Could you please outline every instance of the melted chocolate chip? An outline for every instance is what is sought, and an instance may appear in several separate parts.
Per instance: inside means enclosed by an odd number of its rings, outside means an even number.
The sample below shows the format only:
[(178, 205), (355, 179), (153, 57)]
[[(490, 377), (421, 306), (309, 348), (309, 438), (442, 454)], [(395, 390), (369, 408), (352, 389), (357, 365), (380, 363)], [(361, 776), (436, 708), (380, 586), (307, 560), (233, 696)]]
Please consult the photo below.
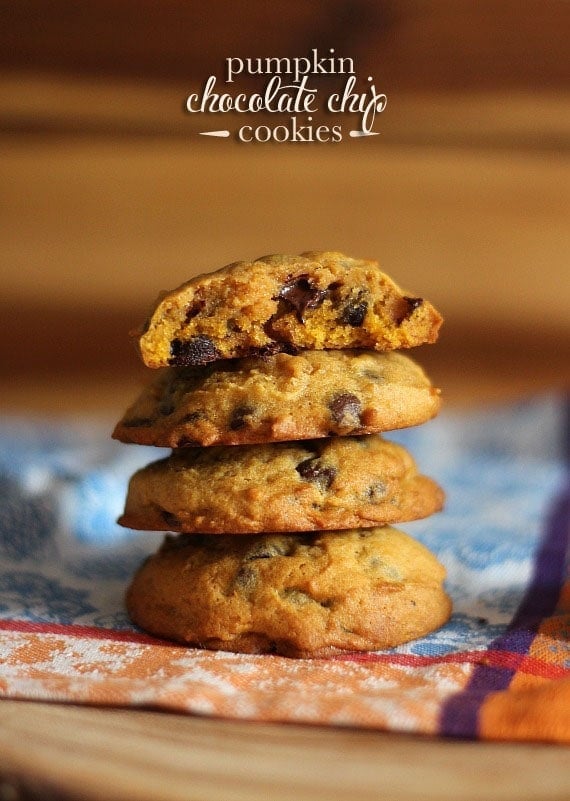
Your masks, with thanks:
[(401, 325), (401, 323), (408, 319), (417, 308), (421, 306), (423, 302), (423, 298), (416, 298), (404, 296), (394, 318), (397, 325)]
[(329, 407), (333, 420), (337, 423), (347, 422), (347, 418), (352, 418), (360, 423), (360, 416), (362, 408), (359, 398), (353, 394), (349, 393), (343, 393), (334, 396), (329, 403)]
[(296, 469), (302, 478), (308, 481), (316, 483), (322, 490), (328, 490), (334, 481), (337, 471), (333, 466), (326, 467), (320, 464), (316, 458), (310, 458), (297, 465)]
[(205, 300), (199, 299), (192, 303), (189, 307), (186, 312), (185, 319), (185, 324), (187, 324), (202, 311), (205, 306)]
[(230, 418), (229, 425), (230, 430), (235, 431), (240, 430), (248, 425), (248, 419), (255, 413), (255, 408), (250, 405), (242, 405), (235, 408), (232, 413)]
[(363, 299), (362, 292), (356, 297), (349, 299), (342, 311), (338, 322), (354, 327), (360, 327), (364, 322), (368, 308), (368, 302)]
[(327, 295), (327, 291), (314, 286), (306, 275), (302, 275), (297, 277), (293, 277), (288, 280), (278, 294), (278, 298), (286, 302), (295, 310), (298, 321), (304, 325), (305, 310), (317, 308), (323, 301)]
[(198, 335), (186, 341), (181, 340), (177, 338), (172, 341), (171, 346), (171, 357), (168, 363), (173, 366), (193, 366), (204, 365), (220, 358), (220, 354), (211, 338), (205, 335)]

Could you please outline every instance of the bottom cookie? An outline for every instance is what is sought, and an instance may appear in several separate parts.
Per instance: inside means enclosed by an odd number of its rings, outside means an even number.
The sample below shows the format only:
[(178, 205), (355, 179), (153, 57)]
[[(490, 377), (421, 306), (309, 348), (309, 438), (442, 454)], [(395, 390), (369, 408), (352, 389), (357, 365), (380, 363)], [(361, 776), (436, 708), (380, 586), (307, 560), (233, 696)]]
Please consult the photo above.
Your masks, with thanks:
[(449, 617), (452, 605), (442, 586), (446, 571), (429, 550), (405, 533), (387, 526), (377, 528), (292, 534), (262, 534), (245, 538), (228, 535), (168, 535), (157, 553), (149, 557), (137, 572), (126, 594), (127, 609), (134, 623), (152, 634), (202, 648), (247, 653), (275, 653), (292, 657), (312, 658), (330, 656), (341, 652), (385, 649), (422, 636), (442, 625)]

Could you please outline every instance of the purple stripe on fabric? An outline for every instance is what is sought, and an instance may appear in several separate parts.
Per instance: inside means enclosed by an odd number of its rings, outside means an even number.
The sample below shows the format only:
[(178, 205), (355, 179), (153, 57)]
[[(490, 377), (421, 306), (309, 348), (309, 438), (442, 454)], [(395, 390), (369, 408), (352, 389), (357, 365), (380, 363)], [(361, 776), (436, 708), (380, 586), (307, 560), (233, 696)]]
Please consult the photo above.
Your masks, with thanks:
[[(542, 621), (554, 612), (566, 577), (566, 559), (570, 536), (570, 477), (565, 487), (555, 500), (551, 511), (547, 518), (543, 536), (535, 557), (533, 574), (529, 585), (521, 603), (506, 631), (487, 646), (489, 651), (500, 650), (518, 654), (522, 657), (528, 653)], [(440, 718), (439, 730), (442, 735), (469, 738), (477, 738), (479, 711), (487, 696), (493, 692), (507, 689), (516, 671), (512, 668), (477, 665), (468, 684), (464, 690), (451, 698), (444, 706)], [(563, 433), (566, 462), (570, 462), (570, 439), (569, 435), (570, 401), (566, 407), (566, 425)]]

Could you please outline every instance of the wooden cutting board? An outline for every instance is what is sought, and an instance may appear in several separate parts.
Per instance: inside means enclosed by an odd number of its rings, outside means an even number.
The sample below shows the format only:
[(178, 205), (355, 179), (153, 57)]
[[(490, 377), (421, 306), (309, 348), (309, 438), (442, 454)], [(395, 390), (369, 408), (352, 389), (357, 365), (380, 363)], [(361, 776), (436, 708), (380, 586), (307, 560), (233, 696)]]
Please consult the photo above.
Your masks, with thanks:
[(394, 801), (564, 801), (570, 798), (570, 748), (546, 744), (482, 743), (436, 739), (339, 728), (233, 722), (157, 712), (105, 709), (5, 700), (0, 703), (0, 800), (11, 801), (22, 799), (79, 799), (87, 801), (286, 801), (371, 801), (378, 798)]

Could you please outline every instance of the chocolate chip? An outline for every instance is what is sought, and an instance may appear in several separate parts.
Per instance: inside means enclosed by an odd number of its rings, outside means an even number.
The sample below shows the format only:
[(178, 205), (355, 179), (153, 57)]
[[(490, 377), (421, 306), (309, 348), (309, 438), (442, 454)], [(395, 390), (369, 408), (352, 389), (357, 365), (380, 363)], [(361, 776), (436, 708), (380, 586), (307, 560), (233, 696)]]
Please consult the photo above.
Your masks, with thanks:
[(250, 561), (260, 559), (266, 559), (273, 558), (277, 556), (286, 556), (290, 555), (291, 549), (291, 544), (281, 540), (269, 542), (262, 540), (261, 542), (257, 543), (255, 547), (250, 550), (244, 557), (245, 561)]
[(177, 535), (167, 534), (166, 535), (160, 548), (160, 552), (176, 551), (188, 547), (198, 547), (202, 544), (196, 541), (201, 535), (191, 535), (182, 533)]
[[(179, 421), (179, 423), (190, 426), (202, 419), (206, 418), (206, 413), (202, 410), (195, 410), (184, 415)], [(203, 445), (200, 441), (186, 434), (181, 434), (177, 442), (176, 447), (182, 447), (186, 448), (191, 447), (197, 447)]]
[(186, 341), (175, 338), (171, 344), (171, 357), (168, 363), (173, 366), (191, 366), (204, 365), (220, 358), (220, 354), (211, 338), (205, 335), (197, 335)]
[(248, 405), (242, 405), (235, 408), (232, 413), (230, 418), (229, 425), (230, 430), (236, 431), (246, 427), (249, 421), (248, 418), (251, 418), (255, 411), (255, 407)]
[(385, 383), (385, 377), (380, 373), (374, 370), (366, 369), (361, 372), (362, 376), (376, 382)]
[(409, 312), (410, 314), (417, 308), (423, 304), (423, 298), (419, 297), (414, 298), (412, 297), (404, 296), (404, 300), (408, 303), (409, 307)]
[(158, 408), (159, 412), (162, 416), (170, 416), (176, 409), (178, 405), (180, 395), (188, 391), (188, 380), (181, 375), (182, 370), (179, 370), (166, 385), (165, 391)]
[(258, 577), (255, 571), (248, 567), (242, 567), (236, 575), (234, 581), (234, 586), (243, 591), (251, 591), (255, 589), (258, 581)]
[(123, 422), (123, 426), (127, 428), (144, 427), (149, 427), (153, 425), (153, 420), (150, 418), (146, 418), (138, 417), (136, 418), (131, 418)]
[(195, 439), (186, 436), (182, 436), (177, 440), (176, 447), (180, 448), (197, 447), (201, 446), (201, 442)]
[(364, 321), (368, 310), (368, 302), (363, 299), (363, 293), (359, 293), (356, 297), (350, 298), (343, 309), (339, 318), (339, 322), (354, 327), (361, 327)]
[(334, 396), (328, 404), (333, 419), (336, 423), (349, 422), (348, 418), (351, 418), (360, 425), (360, 416), (362, 408), (361, 403), (358, 397), (351, 393), (342, 393)]
[[(295, 356), (297, 350), (287, 343), (274, 341), (263, 346), (249, 349), (248, 348), (247, 355), (257, 357), (265, 361), (269, 360), (275, 353), (285, 352)], [(272, 336), (270, 325), (266, 324), (264, 327), (265, 332), (268, 336)]]
[(182, 423), (193, 423), (205, 417), (205, 413), (199, 409), (194, 411), (190, 412), (183, 416), (180, 421)]
[(372, 503), (377, 503), (382, 501), (386, 498), (387, 488), (385, 484), (381, 482), (376, 482), (368, 487), (366, 494), (367, 499)]
[(293, 605), (298, 606), (303, 606), (310, 602), (314, 602), (314, 599), (305, 592), (294, 587), (284, 588), (281, 594), (284, 599)]
[(296, 469), (302, 478), (308, 481), (316, 483), (322, 490), (328, 490), (332, 484), (337, 473), (336, 467), (328, 466), (322, 466), (316, 458), (310, 458), (297, 465)]
[(315, 541), (318, 535), (314, 532), (305, 532), (298, 534), (295, 538), (299, 546), (303, 546), (307, 547), (311, 549), (315, 548), (321, 550), (320, 546), (315, 544)]
[(199, 299), (194, 301), (189, 307), (186, 312), (185, 319), (185, 324), (187, 324), (202, 311), (205, 306), (205, 300)]
[(160, 509), (160, 514), (164, 522), (170, 527), (176, 528), (181, 524), (177, 516), (171, 512), (165, 509)]
[(295, 311), (299, 322), (304, 324), (305, 320), (304, 317), (306, 309), (313, 309), (318, 307), (324, 300), (327, 294), (327, 290), (321, 289), (312, 284), (307, 275), (302, 275), (297, 277), (293, 277), (288, 280), (280, 291), (277, 297), (290, 305)]
[(175, 410), (176, 406), (172, 399), (165, 399), (159, 406), (159, 413), (163, 416), (168, 416), (172, 414)]
[(423, 302), (423, 298), (416, 298), (404, 296), (399, 304), (394, 316), (395, 321), (397, 325), (401, 325), (401, 323), (408, 319), (417, 308), (421, 306)]

